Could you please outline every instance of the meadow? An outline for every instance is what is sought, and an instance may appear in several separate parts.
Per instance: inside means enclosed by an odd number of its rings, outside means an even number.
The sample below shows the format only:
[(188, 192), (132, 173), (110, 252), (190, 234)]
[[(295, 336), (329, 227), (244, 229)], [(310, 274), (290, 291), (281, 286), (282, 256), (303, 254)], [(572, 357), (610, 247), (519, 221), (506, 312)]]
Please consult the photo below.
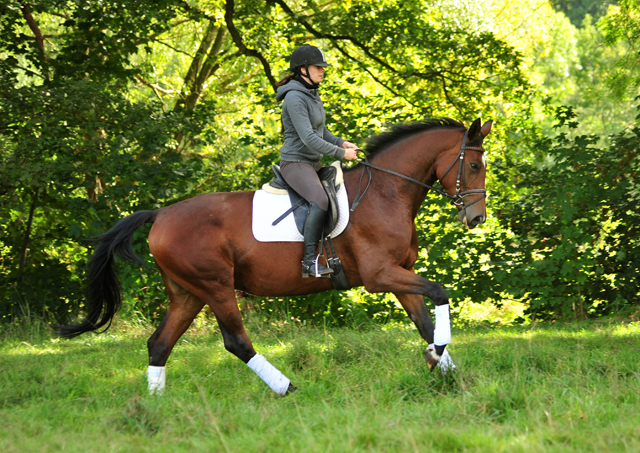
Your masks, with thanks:
[(248, 320), (247, 326), (257, 349), (283, 371), (299, 389), (292, 396), (278, 397), (235, 357), (225, 351), (216, 325), (201, 318), (176, 345), (167, 367), (167, 388), (163, 396), (148, 395), (144, 375), (147, 361), (146, 340), (153, 328), (119, 322), (105, 335), (89, 335), (69, 341), (55, 339), (44, 329), (4, 330), (0, 346), (0, 450), (4, 452), (172, 452), (193, 451), (234, 452), (357, 452), (361, 451), (500, 452), (640, 452), (640, 322), (615, 320), (503, 327), (491, 326), (456, 329), (450, 351), (458, 367), (452, 376), (428, 371), (422, 357), (425, 344), (409, 324), (369, 325), (358, 328), (324, 328)]

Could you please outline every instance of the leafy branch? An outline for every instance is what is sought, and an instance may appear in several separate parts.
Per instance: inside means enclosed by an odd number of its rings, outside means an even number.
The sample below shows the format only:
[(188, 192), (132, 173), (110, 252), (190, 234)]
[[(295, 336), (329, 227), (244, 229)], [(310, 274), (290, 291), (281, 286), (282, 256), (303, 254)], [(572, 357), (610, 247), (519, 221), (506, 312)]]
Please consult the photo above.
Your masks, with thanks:
[(230, 34), (235, 44), (242, 54), (256, 58), (261, 62), (265, 72), (265, 74), (271, 85), (274, 91), (276, 91), (277, 85), (277, 80), (273, 77), (270, 66), (263, 54), (254, 49), (249, 49), (244, 43), (242, 37), (233, 22), (233, 18), (235, 6), (234, 0), (228, 0), (225, 4), (225, 20)]

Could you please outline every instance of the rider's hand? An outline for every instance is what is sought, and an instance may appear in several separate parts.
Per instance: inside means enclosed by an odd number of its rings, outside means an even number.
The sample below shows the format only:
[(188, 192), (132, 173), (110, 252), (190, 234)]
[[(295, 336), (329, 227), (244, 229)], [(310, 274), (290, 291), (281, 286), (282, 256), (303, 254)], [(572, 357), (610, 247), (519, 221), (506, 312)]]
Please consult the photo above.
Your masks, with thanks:
[(354, 149), (359, 150), (360, 148), (356, 145), (352, 143), (345, 140), (342, 144), (342, 148), (347, 149)]
[(355, 160), (357, 157), (357, 152), (360, 150), (357, 148), (348, 148), (350, 149), (345, 149), (344, 159), (351, 161), (351, 160)]
[(347, 160), (355, 160), (357, 157), (357, 152), (360, 151), (360, 148), (354, 144), (345, 140), (341, 145), (344, 150), (345, 148), (345, 154), (344, 158)]

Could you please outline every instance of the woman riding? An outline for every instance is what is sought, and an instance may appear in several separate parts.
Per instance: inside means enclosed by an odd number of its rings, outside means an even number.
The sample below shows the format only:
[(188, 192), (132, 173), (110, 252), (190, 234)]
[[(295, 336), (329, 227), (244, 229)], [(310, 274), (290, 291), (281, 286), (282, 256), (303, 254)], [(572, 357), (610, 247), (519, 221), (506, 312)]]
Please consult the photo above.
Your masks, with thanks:
[(280, 170), (285, 181), (301, 196), (310, 203), (310, 209), (304, 227), (304, 254), (302, 264), (302, 277), (314, 276), (319, 277), (332, 274), (333, 270), (318, 263), (316, 251), (321, 237), (328, 209), (328, 198), (317, 174), (322, 167), (321, 160), (324, 155), (341, 159), (352, 160), (356, 159), (359, 148), (354, 144), (333, 135), (325, 126), (326, 117), (324, 107), (317, 90), (324, 77), (325, 68), (332, 66), (326, 62), (323, 52), (318, 48), (307, 44), (294, 50), (290, 58), (290, 69), (292, 73), (279, 82), (277, 90), (277, 101), (284, 100), (282, 111), (282, 121), (284, 129), (284, 143), (280, 150)]

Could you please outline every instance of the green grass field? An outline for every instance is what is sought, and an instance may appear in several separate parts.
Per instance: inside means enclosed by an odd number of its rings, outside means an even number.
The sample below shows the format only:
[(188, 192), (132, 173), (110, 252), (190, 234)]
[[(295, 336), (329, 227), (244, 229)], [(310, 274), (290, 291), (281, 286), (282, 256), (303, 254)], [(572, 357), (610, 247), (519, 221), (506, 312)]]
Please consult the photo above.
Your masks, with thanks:
[(412, 326), (399, 324), (353, 329), (329, 329), (250, 322), (246, 325), (257, 349), (289, 377), (299, 390), (289, 397), (278, 397), (237, 359), (225, 351), (214, 324), (202, 323), (189, 331), (177, 344), (167, 366), (167, 388), (163, 396), (149, 396), (144, 377), (147, 362), (146, 341), (153, 328), (127, 326), (120, 322), (106, 335), (87, 335), (71, 341), (58, 340), (39, 332), (5, 333), (0, 345), (0, 452), (281, 452), (407, 451), (412, 452), (640, 452), (640, 322), (610, 321), (454, 330), (450, 351), (458, 367), (454, 377), (443, 377), (439, 371), (429, 373), (422, 357), (425, 346)]

